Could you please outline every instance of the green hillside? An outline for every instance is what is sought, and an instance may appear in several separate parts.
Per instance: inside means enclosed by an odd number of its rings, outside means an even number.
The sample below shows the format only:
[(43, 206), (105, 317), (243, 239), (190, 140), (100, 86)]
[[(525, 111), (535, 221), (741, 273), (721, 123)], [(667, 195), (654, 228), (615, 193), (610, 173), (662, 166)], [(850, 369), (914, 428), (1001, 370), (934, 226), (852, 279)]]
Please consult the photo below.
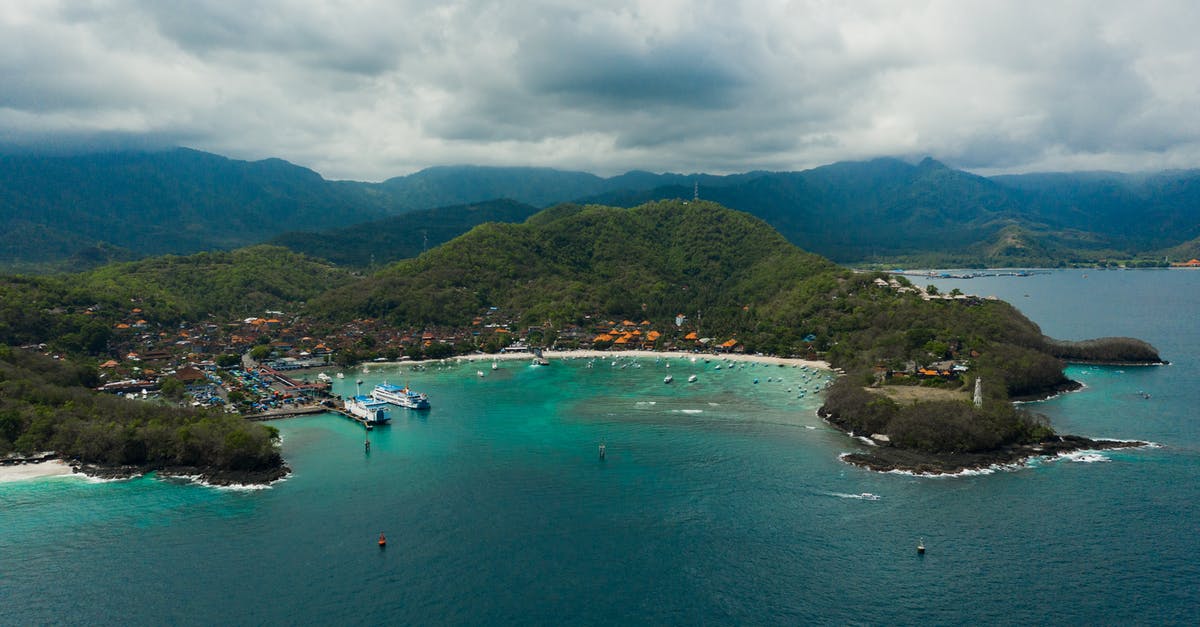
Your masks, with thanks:
[(378, 218), (388, 211), (386, 199), (365, 186), (330, 183), (312, 171), (275, 159), (253, 162), (236, 161), (197, 151), (177, 149), (159, 153), (124, 153), (70, 157), (0, 156), (0, 263), (49, 262), (63, 259), (101, 241), (145, 255), (193, 252), (218, 248), (234, 248), (260, 242), (286, 229), (288, 225), (321, 228)]
[(494, 200), (474, 204), (413, 211), (375, 221), (319, 232), (296, 232), (286, 233), (271, 240), (271, 244), (282, 246), (310, 256), (327, 260), (341, 266), (364, 268), (382, 266), (400, 260), (414, 257), (468, 231), (475, 226), (487, 222), (522, 222), (539, 210), (533, 206), (509, 200)]
[(113, 325), (136, 308), (147, 322), (168, 324), (188, 320), (199, 320), (210, 315), (231, 316), (260, 315), (267, 309), (290, 309), (352, 279), (351, 274), (279, 247), (259, 246), (228, 252), (202, 253), (186, 257), (166, 256), (109, 265), (84, 273), (36, 277), (0, 276), (0, 344), (19, 345), (46, 343), (66, 352), (99, 353), (111, 336)]
[[(476, 350), (482, 341), (469, 339), (478, 317), (491, 316), (513, 330), (537, 326), (542, 342), (571, 330), (587, 333), (613, 325), (608, 320), (645, 320), (664, 332), (660, 339), (678, 346), (692, 334), (748, 352), (821, 357), (847, 372), (828, 397), (827, 407), (835, 423), (853, 432), (895, 434), (897, 446), (926, 452), (977, 451), (1035, 441), (1051, 432), (1041, 421), (1007, 402), (1010, 398), (1044, 393), (1068, 385), (1060, 359), (1151, 363), (1160, 360), (1152, 346), (1123, 337), (1084, 342), (1056, 342), (1043, 336), (1039, 328), (1007, 303), (975, 297), (930, 298), (903, 281), (878, 273), (852, 272), (794, 246), (761, 219), (705, 201), (662, 201), (628, 209), (564, 204), (543, 211), (520, 223), (486, 223), (413, 259), (398, 262), (362, 278), (279, 247), (261, 246), (229, 252), (164, 257), (110, 265), (82, 274), (32, 278), (8, 276), (0, 279), (0, 344), (46, 344), (69, 355), (102, 355), (110, 345), (112, 323), (134, 311), (153, 325), (257, 314), (273, 306), (296, 312), (303, 331), (343, 347), (343, 337), (359, 337), (354, 346), (375, 346), (379, 339), (363, 336), (365, 328), (394, 339), (404, 330), (440, 328), (463, 339), (459, 350)], [(947, 359), (969, 365), (969, 374), (929, 383), (958, 390), (980, 376), (987, 382), (985, 406), (978, 409), (963, 401), (940, 401), (913, 408), (861, 391), (886, 371), (903, 371)], [(143, 441), (158, 464), (168, 464), (170, 447), (152, 448), (140, 421), (118, 442)], [(253, 458), (261, 462), (270, 438), (245, 436)], [(108, 464), (126, 454), (126, 449), (109, 447), (101, 456)], [(35, 424), (22, 418), (18, 437), (24, 437)], [(205, 457), (220, 459), (219, 449), (210, 447)], [(108, 415), (99, 405), (84, 412)]]
[[(1178, 253), (1174, 248), (1200, 237), (1200, 171), (1184, 171), (1137, 175), (1109, 173), (1037, 174), (985, 178), (926, 159), (917, 165), (890, 158), (833, 164), (799, 172), (751, 172), (731, 175), (627, 173), (609, 178), (546, 168), (456, 166), (436, 167), (377, 183), (326, 180), (313, 171), (276, 159), (248, 163), (183, 148), (159, 152), (136, 152), (65, 157), (0, 156), (0, 268), (25, 272), (74, 271), (116, 260), (234, 248), (271, 241), (348, 266), (367, 267), (374, 252), (377, 265), (417, 253), (485, 221), (520, 221), (528, 212), (517, 207), (479, 209), (497, 199), (537, 208), (564, 202), (632, 207), (654, 200), (691, 198), (698, 188), (700, 198), (750, 213), (766, 221), (793, 244), (841, 263), (937, 266), (1047, 266), (1135, 259), (1142, 263)], [(457, 207), (353, 230), (353, 226), (440, 207)]]

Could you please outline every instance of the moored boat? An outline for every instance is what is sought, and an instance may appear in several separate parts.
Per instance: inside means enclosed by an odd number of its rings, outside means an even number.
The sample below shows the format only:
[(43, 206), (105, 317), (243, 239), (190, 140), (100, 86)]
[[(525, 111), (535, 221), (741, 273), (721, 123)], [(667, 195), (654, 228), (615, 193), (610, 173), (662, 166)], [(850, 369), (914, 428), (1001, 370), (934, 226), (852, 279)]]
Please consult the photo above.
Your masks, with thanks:
[(404, 408), (420, 410), (431, 408), (427, 395), (410, 390), (407, 386), (402, 387), (394, 384), (390, 384), (385, 381), (375, 386), (371, 393), (371, 397), (380, 402), (390, 403)]
[(347, 398), (344, 403), (345, 409), (350, 415), (360, 418), (368, 425), (381, 424), (386, 424), (390, 422), (390, 410), (385, 402), (378, 401), (368, 396), (362, 395)]

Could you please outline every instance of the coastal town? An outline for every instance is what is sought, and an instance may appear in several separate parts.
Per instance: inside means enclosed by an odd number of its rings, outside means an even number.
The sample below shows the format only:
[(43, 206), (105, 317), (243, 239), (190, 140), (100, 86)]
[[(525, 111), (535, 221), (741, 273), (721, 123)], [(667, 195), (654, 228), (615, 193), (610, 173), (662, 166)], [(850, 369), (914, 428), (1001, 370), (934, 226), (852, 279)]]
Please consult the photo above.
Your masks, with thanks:
[[(360, 363), (418, 361), (464, 355), (521, 355), (534, 352), (583, 350), (708, 352), (726, 354), (744, 352), (744, 346), (735, 338), (701, 337), (699, 325), (680, 313), (669, 329), (658, 329), (648, 320), (613, 320), (596, 315), (594, 324), (553, 329), (547, 326), (521, 326), (516, 319), (493, 307), (464, 328), (398, 328), (377, 319), (361, 319), (334, 328), (284, 311), (268, 311), (262, 316), (170, 326), (150, 323), (140, 307), (132, 307), (113, 328), (109, 343), (111, 357), (99, 363), (100, 390), (135, 398), (152, 398), (215, 407), (253, 417), (297, 413), (316, 406), (332, 406), (328, 378), (314, 376), (317, 369), (347, 369)], [(815, 350), (806, 356), (816, 358)]]
[[(612, 319), (598, 315), (585, 317), (590, 325), (540, 326), (521, 325), (519, 317), (492, 307), (473, 319), (468, 327), (399, 328), (379, 319), (359, 319), (339, 326), (311, 320), (299, 314), (277, 310), (266, 311), (260, 316), (169, 325), (151, 323), (142, 307), (134, 306), (118, 315), (108, 341), (110, 357), (98, 363), (100, 390), (133, 398), (162, 400), (195, 406), (207, 406), (260, 419), (337, 407), (329, 376), (317, 376), (320, 370), (347, 370), (360, 364), (405, 362), (461, 356), (494, 358), (520, 356), (545, 351), (645, 351), (740, 355), (747, 349), (736, 337), (703, 336), (699, 316), (676, 315), (666, 326), (657, 326), (648, 320)], [(993, 298), (916, 288), (893, 277), (873, 281), (877, 288), (969, 305)], [(925, 364), (911, 363), (902, 371), (887, 370), (886, 378), (901, 377), (953, 379), (966, 367), (942, 359)], [(820, 360), (814, 336), (807, 336), (807, 351), (792, 357)]]

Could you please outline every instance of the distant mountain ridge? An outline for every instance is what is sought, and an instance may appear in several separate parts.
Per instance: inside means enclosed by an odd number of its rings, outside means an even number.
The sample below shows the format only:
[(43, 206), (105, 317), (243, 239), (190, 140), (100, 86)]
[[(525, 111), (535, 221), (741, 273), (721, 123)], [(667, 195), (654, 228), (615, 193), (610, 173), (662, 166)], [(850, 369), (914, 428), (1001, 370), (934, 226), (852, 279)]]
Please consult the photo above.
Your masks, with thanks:
[[(628, 173), (611, 177), (545, 168), (441, 166), (378, 183), (324, 180), (317, 172), (276, 159), (248, 162), (181, 148), (159, 152), (132, 152), (65, 157), (0, 155), (0, 266), (12, 270), (83, 269), (111, 260), (234, 248), (272, 240), (347, 265), (368, 265), (372, 246), (387, 260), (417, 252), (410, 238), (379, 231), (421, 229), (422, 250), (448, 240), (482, 221), (521, 221), (536, 209), (567, 201), (630, 207), (658, 199), (690, 199), (693, 195), (759, 216), (797, 246), (843, 263), (894, 262), (915, 265), (1051, 265), (1101, 259), (1188, 254), (1200, 237), (1200, 170), (1138, 175), (1113, 173), (1035, 174), (983, 177), (948, 167), (930, 158), (916, 165), (892, 158), (833, 164), (799, 172), (750, 172), (732, 175)], [(518, 203), (498, 212), (462, 209), (497, 200)], [(391, 223), (390, 218), (433, 209), (442, 210)], [(334, 254), (334, 246), (355, 254)]]

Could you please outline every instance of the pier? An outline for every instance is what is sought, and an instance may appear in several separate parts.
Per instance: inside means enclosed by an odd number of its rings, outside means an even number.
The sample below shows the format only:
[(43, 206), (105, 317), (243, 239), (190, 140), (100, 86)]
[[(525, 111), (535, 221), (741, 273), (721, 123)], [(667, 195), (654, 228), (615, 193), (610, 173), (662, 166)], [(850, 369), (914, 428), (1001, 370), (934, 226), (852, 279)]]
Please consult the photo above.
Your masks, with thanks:
[(315, 405), (298, 405), (270, 410), (260, 413), (243, 416), (246, 420), (255, 421), (268, 421), (302, 415), (321, 413), (334, 410), (328, 407), (319, 404)]
[(328, 408), (325, 410), (339, 414), (360, 424), (367, 430), (373, 430), (373, 424), (368, 423), (366, 419), (352, 414), (348, 411), (344, 409)]

